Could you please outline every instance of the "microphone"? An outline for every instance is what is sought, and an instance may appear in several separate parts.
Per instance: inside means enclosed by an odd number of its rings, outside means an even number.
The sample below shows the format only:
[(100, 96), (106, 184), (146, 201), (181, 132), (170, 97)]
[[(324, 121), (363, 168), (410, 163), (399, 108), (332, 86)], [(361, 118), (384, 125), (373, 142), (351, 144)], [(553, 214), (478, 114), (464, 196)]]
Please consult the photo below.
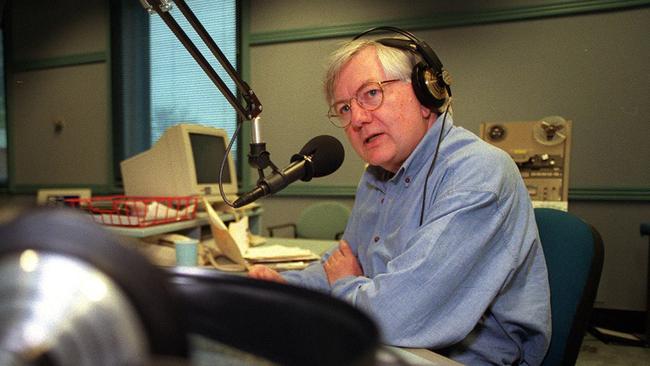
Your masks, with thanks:
[(281, 171), (275, 171), (268, 177), (261, 180), (254, 189), (244, 194), (233, 202), (233, 207), (238, 208), (250, 203), (264, 196), (272, 194), (277, 192), (299, 179), (303, 181), (309, 181), (314, 177), (320, 177), (328, 175), (334, 172), (342, 165), (345, 155), (343, 146), (336, 138), (326, 135), (321, 135), (312, 139), (302, 148), (298, 154), (293, 155), (290, 159), (291, 163)]

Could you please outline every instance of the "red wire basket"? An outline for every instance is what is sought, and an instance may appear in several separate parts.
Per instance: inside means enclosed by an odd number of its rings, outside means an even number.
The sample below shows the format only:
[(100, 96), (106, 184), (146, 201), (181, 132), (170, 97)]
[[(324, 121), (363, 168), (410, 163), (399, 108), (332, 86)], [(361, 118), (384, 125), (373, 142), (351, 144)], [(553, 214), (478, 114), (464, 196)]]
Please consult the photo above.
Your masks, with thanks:
[(83, 210), (90, 214), (96, 222), (106, 225), (129, 227), (145, 227), (160, 224), (195, 219), (198, 208), (198, 196), (176, 197), (143, 197), (116, 195), (114, 196), (98, 196), (90, 198), (73, 198), (65, 200), (65, 205)]

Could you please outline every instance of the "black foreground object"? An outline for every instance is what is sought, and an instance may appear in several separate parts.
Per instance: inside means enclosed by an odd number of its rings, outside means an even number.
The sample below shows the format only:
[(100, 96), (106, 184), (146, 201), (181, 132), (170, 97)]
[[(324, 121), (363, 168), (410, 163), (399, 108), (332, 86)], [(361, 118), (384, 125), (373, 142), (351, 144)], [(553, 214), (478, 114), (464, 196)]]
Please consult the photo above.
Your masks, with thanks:
[(138, 252), (121, 244), (118, 239), (98, 224), (93, 223), (88, 216), (67, 208), (43, 208), (33, 210), (21, 215), (11, 222), (0, 226), (0, 264), (3, 259), (29, 249), (46, 253), (52, 253), (83, 261), (107, 276), (119, 286), (133, 306), (145, 329), (150, 352), (154, 355), (159, 355), (185, 358), (188, 354), (188, 343), (184, 326), (180, 317), (178, 303), (174, 297), (162, 269), (156, 267)]
[(283, 365), (374, 365), (379, 342), (378, 330), (373, 322), (363, 313), (349, 304), (321, 293), (297, 287), (224, 274), (207, 269), (179, 267), (168, 270), (168, 274), (182, 303), (189, 332), (203, 336), (235, 348)]
[[(209, 269), (179, 267), (165, 270), (155, 266), (139, 253), (121, 244), (118, 238), (73, 209), (38, 209), (26, 213), (11, 222), (0, 225), (0, 264), (15, 263), (16, 255), (29, 249), (46, 254), (50, 253), (80, 261), (106, 276), (121, 289), (139, 317), (144, 329), (151, 354), (185, 359), (189, 353), (188, 334), (196, 334), (282, 365), (374, 365), (379, 344), (378, 330), (370, 318), (349, 304), (324, 294), (297, 287), (255, 280), (239, 276), (226, 275)], [(89, 321), (97, 313), (89, 312)], [(13, 279), (4, 279), (9, 285)]]

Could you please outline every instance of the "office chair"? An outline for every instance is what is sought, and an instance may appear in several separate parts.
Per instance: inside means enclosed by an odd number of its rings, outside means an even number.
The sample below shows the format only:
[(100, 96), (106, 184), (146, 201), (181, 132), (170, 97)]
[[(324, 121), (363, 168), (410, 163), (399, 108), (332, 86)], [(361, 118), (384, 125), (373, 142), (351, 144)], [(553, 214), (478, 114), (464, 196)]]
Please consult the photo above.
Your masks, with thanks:
[(301, 213), (296, 223), (288, 223), (268, 227), (269, 232), (269, 236), (273, 237), (276, 230), (289, 227), (293, 228), (293, 234), (294, 238), (304, 238), (315, 239), (336, 240), (340, 239), (344, 231), (351, 212), (349, 208), (343, 204), (335, 201), (326, 201), (313, 204), (304, 209)]
[(552, 335), (549, 349), (542, 365), (574, 365), (586, 330), (598, 287), (603, 263), (604, 250), (601, 237), (595, 228), (571, 213), (547, 208), (538, 208), (534, 210), (548, 271), (551, 297)]

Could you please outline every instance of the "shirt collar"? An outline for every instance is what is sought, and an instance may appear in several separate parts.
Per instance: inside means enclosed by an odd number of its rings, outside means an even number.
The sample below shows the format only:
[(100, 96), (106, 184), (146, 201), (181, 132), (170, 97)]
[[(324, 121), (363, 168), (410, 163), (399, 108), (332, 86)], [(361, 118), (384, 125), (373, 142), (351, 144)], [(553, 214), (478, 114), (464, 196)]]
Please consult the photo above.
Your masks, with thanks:
[(380, 167), (374, 166), (368, 166), (367, 171), (370, 175), (369, 182), (380, 189), (387, 181), (399, 179), (404, 175), (413, 175), (424, 168), (426, 164), (430, 162), (434, 155), (438, 144), (439, 135), (443, 127), (443, 139), (449, 132), (453, 124), (453, 120), (451, 116), (443, 112), (437, 119), (407, 159), (394, 175)]
[(408, 158), (402, 165), (398, 172), (405, 172), (401, 174), (415, 175), (416, 172), (428, 167), (438, 147), (438, 141), (442, 128), (443, 140), (453, 125), (453, 121), (450, 115), (445, 118), (445, 112), (437, 118), (435, 122), (422, 139)]

